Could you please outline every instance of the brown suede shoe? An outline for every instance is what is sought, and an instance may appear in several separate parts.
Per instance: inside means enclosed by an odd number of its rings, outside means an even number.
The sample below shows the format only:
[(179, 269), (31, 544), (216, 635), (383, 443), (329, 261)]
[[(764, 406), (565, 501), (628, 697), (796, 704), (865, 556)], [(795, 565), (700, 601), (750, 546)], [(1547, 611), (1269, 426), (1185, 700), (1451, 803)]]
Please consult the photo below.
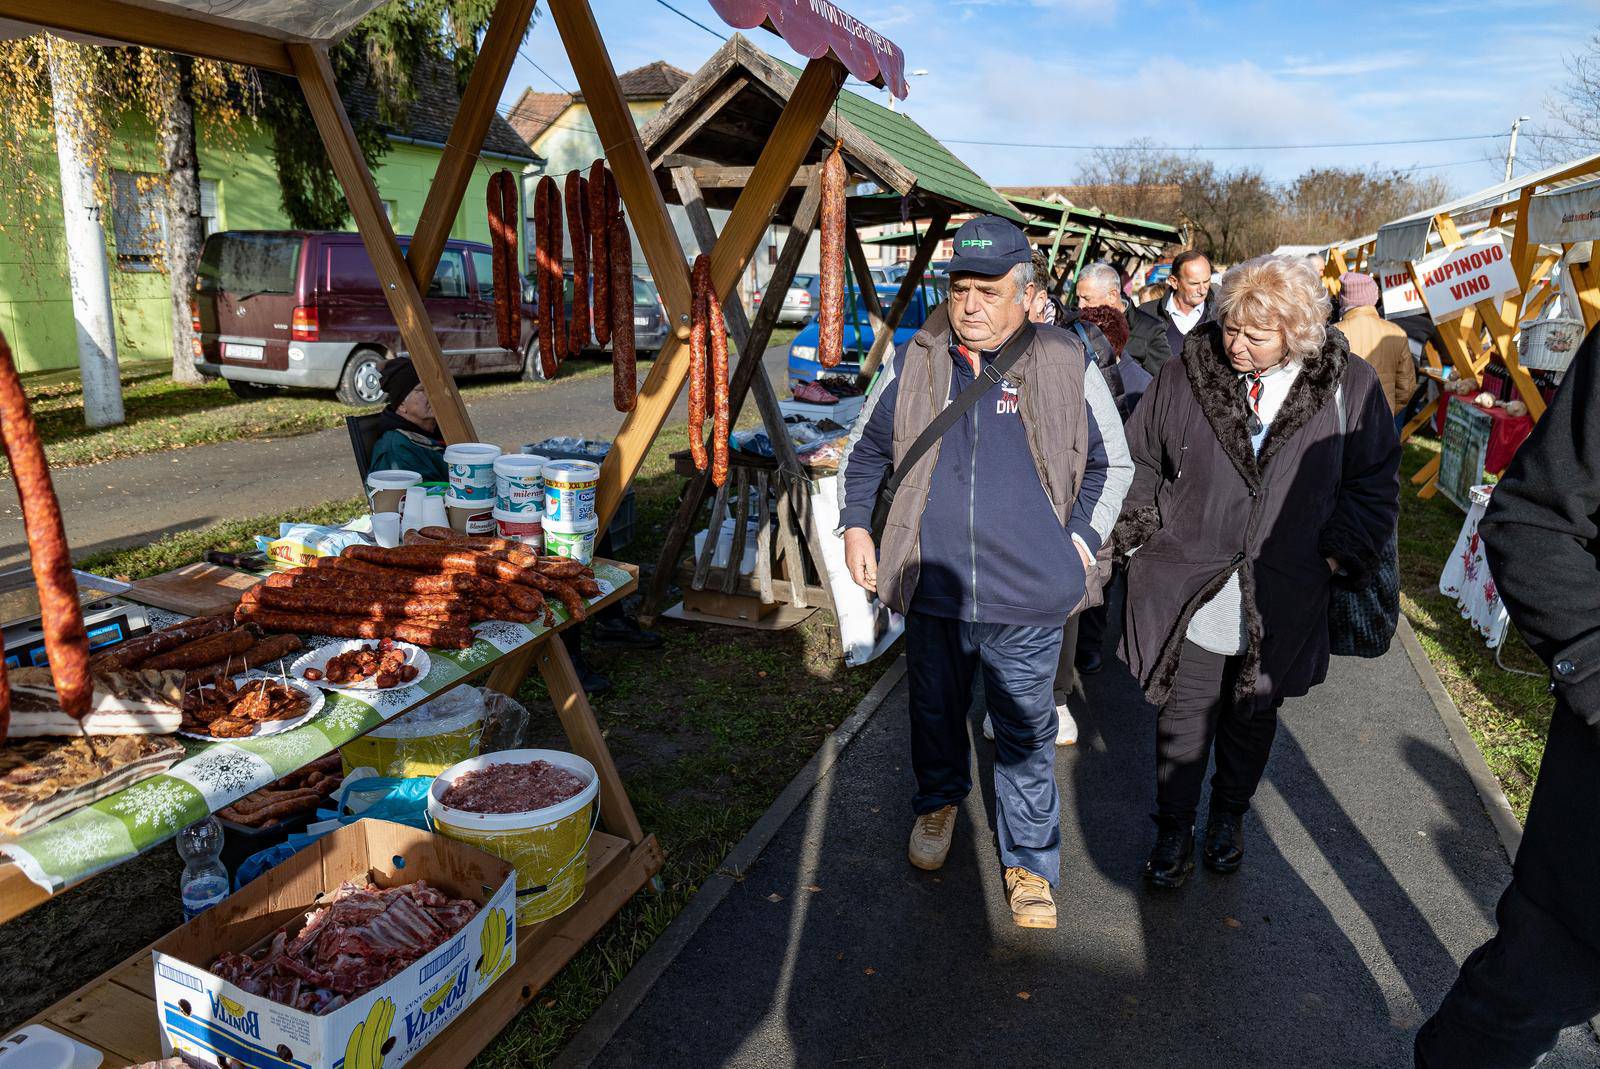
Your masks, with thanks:
[(908, 859), (914, 866), (927, 871), (938, 870), (943, 866), (951, 846), (957, 809), (953, 804), (919, 816), (914, 823), (909, 842)]
[(1008, 898), (1014, 921), (1019, 927), (1029, 928), (1054, 929), (1057, 925), (1057, 911), (1048, 882), (1042, 877), (1022, 867), (1006, 868), (1004, 875)]

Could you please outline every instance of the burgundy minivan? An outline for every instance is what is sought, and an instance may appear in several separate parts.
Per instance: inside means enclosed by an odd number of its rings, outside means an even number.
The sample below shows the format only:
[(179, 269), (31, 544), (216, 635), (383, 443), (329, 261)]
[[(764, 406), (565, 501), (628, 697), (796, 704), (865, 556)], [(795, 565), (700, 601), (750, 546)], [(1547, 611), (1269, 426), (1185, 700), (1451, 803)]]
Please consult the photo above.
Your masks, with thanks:
[[(385, 400), (377, 372), (383, 360), (407, 354), (365, 248), (356, 233), (301, 231), (223, 231), (208, 236), (203, 248), (192, 309), (199, 342), (195, 365), (204, 376), (224, 378), (240, 397), (261, 397), (282, 386), (333, 390), (344, 403), (368, 406)], [(499, 347), (495, 323), (491, 248), (484, 243), (448, 240), (425, 296), (425, 304), (448, 365), (455, 376), (519, 372), (526, 377), (540, 377), (532, 294), (525, 286), (521, 340), (515, 351)]]

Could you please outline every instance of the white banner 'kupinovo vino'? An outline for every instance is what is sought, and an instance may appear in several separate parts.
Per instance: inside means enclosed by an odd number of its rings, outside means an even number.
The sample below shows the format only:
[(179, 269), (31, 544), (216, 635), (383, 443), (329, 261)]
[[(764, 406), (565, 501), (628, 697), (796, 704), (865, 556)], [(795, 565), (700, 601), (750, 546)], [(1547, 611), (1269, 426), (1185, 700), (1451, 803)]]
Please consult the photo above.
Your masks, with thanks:
[(1422, 285), (1422, 294), (1431, 317), (1436, 323), (1453, 319), (1469, 306), (1486, 299), (1496, 299), (1519, 289), (1503, 237), (1496, 235), (1468, 243), (1454, 249), (1443, 250), (1415, 262), (1416, 271)]
[(1407, 264), (1393, 261), (1377, 265), (1378, 275), (1382, 293), (1382, 303), (1385, 318), (1391, 319), (1424, 312), (1424, 307)]

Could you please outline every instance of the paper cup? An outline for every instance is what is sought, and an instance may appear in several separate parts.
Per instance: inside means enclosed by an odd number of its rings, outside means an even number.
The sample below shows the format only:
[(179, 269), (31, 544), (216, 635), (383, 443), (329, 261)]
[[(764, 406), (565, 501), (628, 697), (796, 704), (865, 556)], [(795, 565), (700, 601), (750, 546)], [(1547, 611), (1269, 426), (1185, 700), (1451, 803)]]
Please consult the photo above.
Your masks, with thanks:
[(495, 532), (492, 504), (486, 501), (463, 501), (453, 497), (447, 497), (445, 501), (450, 527), (457, 532), (472, 535), (491, 535)]
[(421, 506), (422, 522), (421, 526), (430, 527), (439, 527), (448, 526), (449, 522), (445, 503), (446, 495), (435, 493), (428, 493)]
[(561, 460), (548, 463), (544, 468), (545, 496), (545, 529), (578, 533), (596, 522), (596, 493), (599, 476), (599, 465), (592, 462), (577, 460)]
[(372, 513), (399, 512), (406, 489), (421, 483), (421, 475), (417, 472), (401, 469), (383, 469), (369, 472), (366, 481), (369, 500)]
[(379, 547), (394, 548), (400, 544), (401, 532), (401, 515), (397, 512), (379, 512), (371, 514), (374, 539)]
[(509, 512), (496, 509), (493, 513), (499, 537), (516, 540), (535, 548), (542, 548), (544, 541), (541, 514)]
[(543, 514), (545, 489), (543, 469), (550, 459), (541, 456), (521, 454), (505, 454), (496, 459), (493, 466), (496, 484), (496, 508), (499, 512), (529, 515)]
[(501, 454), (499, 447), (485, 443), (458, 443), (446, 447), (443, 458), (447, 467), (452, 496), (458, 500), (468, 502), (492, 502), (495, 494), (494, 462)]
[(558, 531), (552, 529), (547, 525), (544, 530), (544, 547), (547, 554), (574, 559), (585, 565), (592, 563), (598, 530), (598, 521), (592, 521), (586, 530), (574, 531)]

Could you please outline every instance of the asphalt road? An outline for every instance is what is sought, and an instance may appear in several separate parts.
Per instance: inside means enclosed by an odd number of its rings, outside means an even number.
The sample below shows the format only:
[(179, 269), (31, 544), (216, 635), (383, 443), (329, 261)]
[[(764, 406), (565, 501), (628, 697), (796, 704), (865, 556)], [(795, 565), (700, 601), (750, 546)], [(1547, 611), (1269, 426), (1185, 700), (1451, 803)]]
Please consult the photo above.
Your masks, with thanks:
[[(111, 461), (84, 467), (60, 469), (52, 473), (75, 559), (105, 549), (144, 544), (166, 534), (195, 529), (225, 519), (283, 512), (357, 495), (361, 491), (348, 434), (343, 427), (302, 436), (222, 443)], [(614, 436), (622, 417), (613, 409), (610, 377), (596, 377), (468, 400), (469, 410), (480, 438), (510, 448), (556, 435)], [(0, 570), (26, 563), (27, 552), (16, 495), (8, 485), (0, 496)], [(769, 349), (763, 361), (769, 376), (783, 397), (787, 347)], [(686, 419), (684, 396), (680, 396), (673, 419)]]
[[(1142, 888), (1138, 870), (1153, 837), (1153, 714), (1119, 664), (1089, 679), (1079, 746), (1059, 752), (1064, 848), (1059, 929), (1045, 933), (1014, 928), (1006, 908), (991, 828), (990, 748), (976, 731), (979, 784), (962, 808), (951, 858), (939, 874), (920, 873), (905, 861), (911, 789), (904, 682), (899, 686), (590, 1064), (611, 1067), (947, 1066), (1091, 1066), (1175, 1069), (1204, 1066), (1410, 1067), (1412, 1035), (1453, 981), (1461, 958), (1492, 933), (1492, 908), (1509, 875), (1508, 860), (1434, 708), (1399, 644), (1380, 661), (1337, 660), (1327, 684), (1288, 705), (1265, 782), (1246, 826), (1248, 856), (1241, 872), (1225, 878), (1203, 870), (1178, 894), (1152, 895)], [(1600, 1065), (1600, 1047), (1583, 1029), (1572, 1029), (1544, 1069)]]

